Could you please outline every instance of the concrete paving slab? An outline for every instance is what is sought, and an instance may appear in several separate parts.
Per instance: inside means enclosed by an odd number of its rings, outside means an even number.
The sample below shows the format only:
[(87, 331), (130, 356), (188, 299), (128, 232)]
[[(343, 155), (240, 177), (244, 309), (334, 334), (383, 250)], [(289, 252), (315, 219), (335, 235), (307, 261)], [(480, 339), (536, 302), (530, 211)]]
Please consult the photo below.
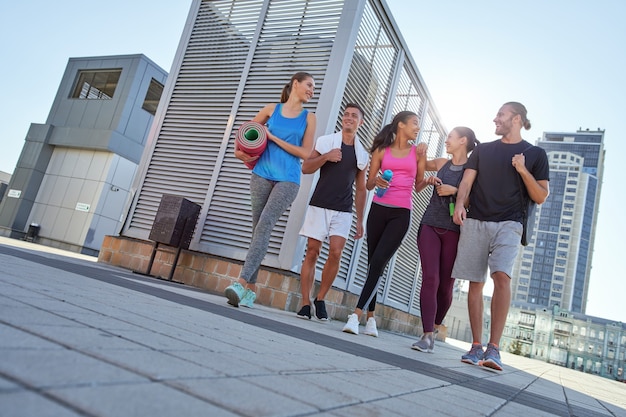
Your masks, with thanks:
[(43, 416), (52, 408), (59, 412), (51, 415), (112, 416), (169, 416), (173, 415), (250, 416), (411, 416), (418, 415), (467, 416), (626, 416), (626, 384), (506, 353), (502, 354), (505, 370), (500, 373), (461, 363), (459, 358), (469, 345), (449, 339), (446, 343), (437, 343), (435, 353), (425, 354), (409, 349), (416, 338), (381, 330), (379, 338), (342, 333), (342, 321), (321, 322), (297, 319), (294, 313), (263, 307), (249, 309), (229, 307), (223, 296), (110, 267), (64, 252), (46, 253), (43, 247), (0, 238), (0, 261), (11, 270), (0, 269), (0, 415)]

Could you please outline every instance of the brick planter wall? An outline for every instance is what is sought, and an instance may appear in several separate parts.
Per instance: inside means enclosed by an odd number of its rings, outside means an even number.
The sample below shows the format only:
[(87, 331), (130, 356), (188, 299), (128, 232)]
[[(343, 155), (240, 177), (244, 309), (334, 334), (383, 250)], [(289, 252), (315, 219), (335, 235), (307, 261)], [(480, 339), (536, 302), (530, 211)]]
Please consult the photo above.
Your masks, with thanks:
[[(97, 261), (156, 277), (166, 279), (170, 276), (177, 248), (158, 246), (151, 270), (147, 271), (154, 246), (154, 242), (118, 236), (106, 236), (104, 240)], [(217, 294), (222, 294), (226, 287), (238, 278), (242, 267), (242, 263), (231, 259), (221, 258), (199, 252), (182, 250), (172, 280)], [(300, 304), (300, 285), (299, 274), (262, 267), (258, 273), (256, 303), (283, 310), (296, 312)], [(380, 329), (417, 336), (421, 334), (421, 318), (391, 307), (378, 304), (376, 311), (377, 323)], [(327, 311), (331, 319), (342, 321), (352, 312), (358, 300), (358, 295), (332, 287), (326, 298)], [(442, 327), (437, 338), (445, 341), (446, 329)]]

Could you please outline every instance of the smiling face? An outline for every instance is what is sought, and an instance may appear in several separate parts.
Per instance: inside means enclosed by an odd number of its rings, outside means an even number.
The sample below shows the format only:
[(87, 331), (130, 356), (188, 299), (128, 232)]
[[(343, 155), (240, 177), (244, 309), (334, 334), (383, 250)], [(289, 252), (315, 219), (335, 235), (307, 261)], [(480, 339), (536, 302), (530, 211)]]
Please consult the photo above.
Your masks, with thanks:
[(293, 79), (292, 92), (293, 93), (295, 92), (302, 102), (307, 102), (313, 97), (315, 88), (315, 82), (312, 77), (308, 77), (300, 81)]
[(457, 150), (462, 147), (465, 148), (467, 139), (465, 136), (461, 136), (454, 128), (448, 135), (445, 141), (446, 153), (451, 154)]
[(356, 131), (363, 123), (363, 116), (358, 108), (351, 107), (347, 107), (342, 117), (342, 127), (344, 131), (352, 133)]
[(510, 134), (514, 127), (515, 119), (518, 115), (513, 111), (512, 107), (508, 105), (505, 105), (501, 107), (493, 121), (495, 123), (496, 127), (495, 131), (496, 135), (506, 136)]
[(412, 116), (407, 117), (404, 122), (400, 121), (398, 124), (397, 134), (399, 135), (401, 134), (406, 137), (410, 140), (416, 139), (419, 133), (420, 129), (418, 117), (414, 115), (410, 115)]

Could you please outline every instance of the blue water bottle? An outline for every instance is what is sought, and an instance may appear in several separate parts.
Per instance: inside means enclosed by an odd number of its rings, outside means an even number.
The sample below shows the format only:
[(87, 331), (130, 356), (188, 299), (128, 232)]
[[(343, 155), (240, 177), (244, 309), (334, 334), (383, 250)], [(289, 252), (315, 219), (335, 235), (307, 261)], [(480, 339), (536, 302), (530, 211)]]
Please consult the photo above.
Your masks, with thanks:
[[(387, 181), (391, 181), (393, 174), (394, 173), (390, 170), (388, 169), (383, 172), (383, 173), (381, 177), (382, 178)], [(377, 187), (376, 190), (376, 194), (379, 198), (383, 196), (389, 188), (381, 188)]]

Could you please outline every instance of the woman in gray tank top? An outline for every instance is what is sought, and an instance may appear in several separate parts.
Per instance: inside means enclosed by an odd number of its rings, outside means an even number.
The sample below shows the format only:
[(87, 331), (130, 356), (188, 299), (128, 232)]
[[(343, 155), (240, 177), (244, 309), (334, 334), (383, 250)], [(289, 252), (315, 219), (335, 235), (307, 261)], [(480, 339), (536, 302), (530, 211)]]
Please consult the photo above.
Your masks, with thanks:
[(473, 131), (466, 127), (455, 127), (449, 134), (445, 142), (446, 152), (451, 155), (451, 159), (439, 158), (426, 162), (426, 171), (437, 171), (437, 174), (424, 179), (417, 190), (422, 190), (428, 186), (433, 186), (430, 202), (422, 218), (417, 241), (422, 269), (422, 283), (420, 293), (420, 305), (423, 333), (421, 339), (412, 345), (413, 349), (424, 352), (433, 352), (434, 346), (435, 334), (442, 322), (451, 304), (454, 281), (451, 275), (456, 255), (460, 229), (452, 220), (455, 198), (469, 154), (478, 142)]

